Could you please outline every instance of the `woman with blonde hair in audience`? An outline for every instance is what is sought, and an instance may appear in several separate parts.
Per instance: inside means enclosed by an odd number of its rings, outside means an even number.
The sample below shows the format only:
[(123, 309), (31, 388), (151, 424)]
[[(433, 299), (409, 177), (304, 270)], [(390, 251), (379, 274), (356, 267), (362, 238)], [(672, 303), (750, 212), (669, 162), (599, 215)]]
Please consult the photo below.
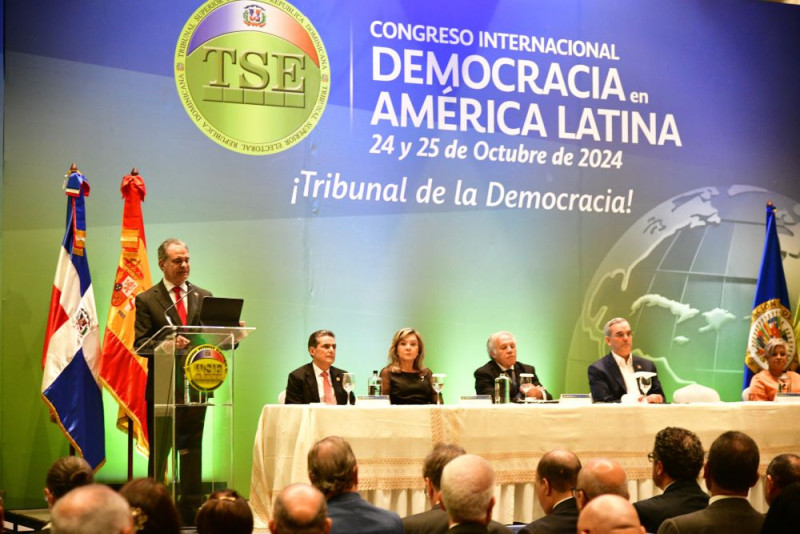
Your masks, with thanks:
[(388, 354), (389, 364), (381, 370), (382, 394), (388, 395), (392, 404), (431, 404), (437, 402), (437, 395), (432, 386), (432, 371), (423, 365), (425, 353), (424, 343), (419, 332), (412, 328), (403, 328), (395, 333)]
[(800, 374), (788, 369), (788, 343), (781, 338), (772, 338), (766, 344), (764, 350), (764, 357), (768, 367), (757, 374), (752, 378), (749, 390), (749, 400), (754, 401), (773, 401), (778, 392), (787, 392), (800, 393)]
[(201, 507), (196, 516), (195, 523), (198, 534), (252, 534), (254, 526), (254, 521), (252, 512), (248, 504), (234, 489), (224, 489), (211, 494), (208, 499)]

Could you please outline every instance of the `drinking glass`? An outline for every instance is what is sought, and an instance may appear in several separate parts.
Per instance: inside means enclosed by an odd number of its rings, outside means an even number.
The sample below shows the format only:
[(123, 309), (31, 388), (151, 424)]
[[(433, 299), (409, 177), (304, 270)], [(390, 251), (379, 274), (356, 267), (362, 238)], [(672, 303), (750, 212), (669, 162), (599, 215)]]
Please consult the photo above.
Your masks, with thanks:
[(343, 373), (342, 385), (343, 389), (347, 392), (347, 403), (349, 406), (350, 402), (351, 393), (354, 389), (355, 385), (355, 373)]
[(656, 373), (652, 372), (641, 371), (634, 374), (638, 382), (638, 384), (644, 396), (647, 397), (648, 393), (652, 386), (653, 379), (656, 375)]
[(436, 404), (440, 404), (442, 403), (440, 395), (445, 383), (446, 374), (434, 373), (432, 376), (432, 386), (436, 394)]
[(519, 373), (519, 390), (523, 393), (523, 402), (529, 402), (528, 392), (534, 387), (533, 380), (533, 374), (529, 373)]

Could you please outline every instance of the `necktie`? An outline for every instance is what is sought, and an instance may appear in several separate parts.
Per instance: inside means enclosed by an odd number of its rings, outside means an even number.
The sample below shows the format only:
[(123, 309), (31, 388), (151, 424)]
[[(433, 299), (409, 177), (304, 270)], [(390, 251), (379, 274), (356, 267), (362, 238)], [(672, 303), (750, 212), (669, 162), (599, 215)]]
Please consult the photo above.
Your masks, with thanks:
[(186, 325), (187, 321), (187, 314), (185, 305), (183, 300), (181, 300), (181, 288), (178, 286), (174, 286), (173, 290), (176, 300), (176, 310), (181, 320), (181, 324)]
[(324, 401), (325, 404), (330, 404), (334, 405), (337, 404), (333, 391), (328, 372), (323, 370), (322, 375), (323, 379)]

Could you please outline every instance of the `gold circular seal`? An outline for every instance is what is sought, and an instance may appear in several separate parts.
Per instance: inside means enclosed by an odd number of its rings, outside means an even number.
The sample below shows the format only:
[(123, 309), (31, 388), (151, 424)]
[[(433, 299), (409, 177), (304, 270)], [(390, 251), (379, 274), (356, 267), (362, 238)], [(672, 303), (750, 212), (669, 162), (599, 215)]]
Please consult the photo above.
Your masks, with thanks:
[(195, 347), (188, 355), (184, 367), (185, 375), (191, 387), (198, 391), (205, 392), (213, 391), (221, 386), (227, 377), (227, 362), (223, 354), (219, 348), (210, 344), (206, 344)]
[(781, 304), (779, 299), (772, 299), (761, 304), (752, 311), (752, 321), (748, 337), (746, 364), (755, 373), (768, 368), (768, 364), (764, 356), (764, 347), (771, 338), (783, 338), (787, 345), (787, 368), (797, 368), (796, 353), (796, 345), (791, 313), (786, 307)]

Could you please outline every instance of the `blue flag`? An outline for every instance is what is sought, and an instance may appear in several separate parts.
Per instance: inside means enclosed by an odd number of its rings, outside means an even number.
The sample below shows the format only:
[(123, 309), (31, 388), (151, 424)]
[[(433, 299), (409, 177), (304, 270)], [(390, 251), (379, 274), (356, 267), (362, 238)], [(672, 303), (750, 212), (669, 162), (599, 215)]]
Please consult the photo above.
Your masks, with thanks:
[(749, 387), (752, 377), (756, 373), (768, 367), (764, 355), (764, 347), (770, 339), (776, 337), (783, 338), (787, 343), (789, 362), (795, 358), (795, 339), (787, 287), (784, 272), (775, 216), (775, 207), (770, 201), (766, 207), (766, 237), (751, 317), (751, 323), (745, 360), (743, 388)]

